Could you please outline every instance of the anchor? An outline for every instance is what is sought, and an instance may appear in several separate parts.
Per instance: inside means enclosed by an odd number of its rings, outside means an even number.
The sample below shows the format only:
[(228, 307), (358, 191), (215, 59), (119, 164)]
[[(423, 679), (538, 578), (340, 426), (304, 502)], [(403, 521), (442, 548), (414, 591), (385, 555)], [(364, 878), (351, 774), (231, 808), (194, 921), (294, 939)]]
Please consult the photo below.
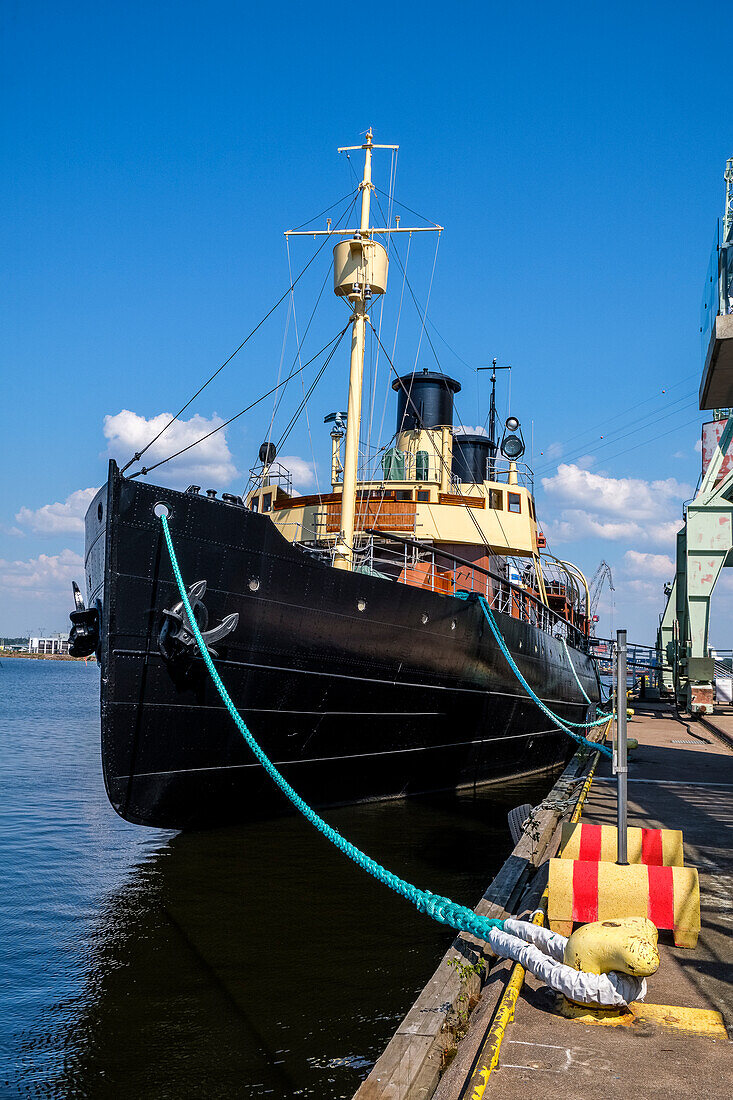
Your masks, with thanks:
[[(171, 661), (183, 657), (201, 656), (183, 604), (180, 600), (172, 608), (163, 610), (164, 621), (159, 634), (159, 648), (164, 658)], [(195, 620), (210, 656), (219, 657), (212, 645), (230, 634), (236, 628), (239, 618), (238, 612), (226, 616), (219, 625), (208, 629), (208, 611), (203, 601), (207, 586), (207, 580), (201, 580), (191, 585), (187, 592)]]
[(98, 606), (86, 608), (78, 584), (72, 580), (72, 587), (75, 609), (69, 616), (72, 624), (69, 636), (69, 652), (71, 656), (84, 658), (88, 657), (98, 649), (100, 643), (99, 630), (100, 618)]

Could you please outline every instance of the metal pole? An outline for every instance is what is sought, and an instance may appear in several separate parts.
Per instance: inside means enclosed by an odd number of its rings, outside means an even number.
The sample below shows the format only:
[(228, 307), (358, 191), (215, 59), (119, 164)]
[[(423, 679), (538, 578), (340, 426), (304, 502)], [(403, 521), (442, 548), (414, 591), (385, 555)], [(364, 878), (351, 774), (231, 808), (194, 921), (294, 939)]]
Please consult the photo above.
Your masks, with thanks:
[(617, 634), (617, 759), (616, 763), (617, 781), (617, 864), (627, 866), (627, 699), (626, 695), (627, 685), (627, 631), (618, 629)]

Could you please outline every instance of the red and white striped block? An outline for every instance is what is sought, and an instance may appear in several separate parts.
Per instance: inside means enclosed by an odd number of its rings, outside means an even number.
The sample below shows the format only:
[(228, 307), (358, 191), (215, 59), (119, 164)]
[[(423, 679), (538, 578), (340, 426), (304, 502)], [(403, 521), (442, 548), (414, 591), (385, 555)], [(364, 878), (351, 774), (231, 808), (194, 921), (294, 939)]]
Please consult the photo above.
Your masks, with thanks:
[(700, 905), (698, 873), (696, 868), (637, 864), (622, 866), (612, 862), (562, 859), (550, 859), (548, 893), (548, 921), (551, 929), (569, 937), (575, 923), (586, 923), (628, 917), (648, 917), (658, 928), (673, 931), (676, 946), (694, 948), (700, 931)]
[[(627, 831), (627, 858), (629, 863), (668, 867), (684, 865), (683, 836), (680, 830), (629, 827)], [(617, 858), (617, 830), (616, 826), (584, 823), (563, 824), (560, 856), (564, 859), (587, 861), (615, 862)]]

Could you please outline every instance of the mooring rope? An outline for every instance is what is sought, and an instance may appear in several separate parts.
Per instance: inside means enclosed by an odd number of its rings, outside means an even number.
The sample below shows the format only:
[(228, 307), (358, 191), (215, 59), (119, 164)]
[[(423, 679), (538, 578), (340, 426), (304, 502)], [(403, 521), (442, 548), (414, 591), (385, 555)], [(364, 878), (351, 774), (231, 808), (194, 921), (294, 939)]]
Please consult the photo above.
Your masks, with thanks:
[(234, 705), (220, 677), (204, 641), (192, 610), (175, 552), (166, 515), (162, 514), (161, 521), (175, 579), (187, 617), (188, 623), (213, 682), (221, 699), (248, 746), (270, 777), (300, 813), (345, 855), (378, 880), (415, 905), (417, 909), (439, 922), (469, 933), (485, 941), (492, 929), (503, 928), (504, 921), (484, 917), (450, 899), (419, 888), (398, 877), (352, 844), (315, 812), (294, 790), (265, 753), (253, 736)]
[(572, 671), (577, 684), (581, 692), (589, 705), (593, 705), (591, 700), (587, 694), (579, 678), (571, 657), (565, 636), (562, 640), (563, 645), (567, 659)]
[(562, 719), (556, 714), (541, 700), (530, 686), (516, 664), (508, 648), (485, 597), (471, 593), (460, 592), (455, 595), (466, 600), (476, 599), (483, 612), (498, 645), (514, 674), (536, 704), (557, 727), (561, 729), (577, 742), (600, 752), (612, 759), (612, 751), (602, 744), (597, 742), (592, 742), (576, 733), (568, 727), (588, 728), (608, 723), (608, 715), (598, 719), (585, 722), (577, 723)]

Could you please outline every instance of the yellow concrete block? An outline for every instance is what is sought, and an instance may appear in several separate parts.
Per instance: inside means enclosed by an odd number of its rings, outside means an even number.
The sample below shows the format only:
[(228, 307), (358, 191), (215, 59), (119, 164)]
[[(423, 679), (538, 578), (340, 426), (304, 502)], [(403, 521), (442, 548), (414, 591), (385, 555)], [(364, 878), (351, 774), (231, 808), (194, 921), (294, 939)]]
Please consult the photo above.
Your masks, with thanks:
[(586, 923), (629, 917), (648, 917), (657, 928), (673, 930), (676, 946), (695, 947), (700, 929), (700, 907), (698, 874), (696, 868), (647, 866), (640, 864), (619, 865), (609, 862), (595, 862), (565, 859), (551, 859), (549, 867), (548, 902), (548, 919), (551, 929), (567, 936), (571, 934), (574, 923)]
[(637, 1002), (632, 1002), (627, 1010), (617, 1011), (591, 1008), (571, 1002), (562, 997), (560, 1012), (565, 1017), (587, 1025), (598, 1025), (632, 1027), (645, 1023), (652, 1023), (662, 1027), (727, 1041), (727, 1033), (721, 1013), (715, 1010), (689, 1008), (681, 1006), (660, 1005)]
[[(584, 823), (565, 823), (562, 828), (561, 848), (560, 853), (561, 858), (573, 860), (583, 859), (592, 861), (615, 862), (617, 857), (617, 830), (615, 826)], [(665, 829), (657, 830), (628, 827), (627, 832), (627, 857), (629, 863), (641, 863), (668, 866), (684, 866), (683, 835), (680, 830)]]

